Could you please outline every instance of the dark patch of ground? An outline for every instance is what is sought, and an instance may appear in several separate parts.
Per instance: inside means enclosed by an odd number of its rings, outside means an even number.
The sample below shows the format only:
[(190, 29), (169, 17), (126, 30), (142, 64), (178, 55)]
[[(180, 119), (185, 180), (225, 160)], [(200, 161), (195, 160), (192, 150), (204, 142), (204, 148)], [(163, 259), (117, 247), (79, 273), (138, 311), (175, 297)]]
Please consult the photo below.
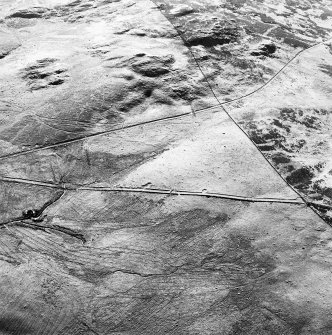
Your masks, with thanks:
[(138, 57), (138, 59), (133, 62), (131, 66), (134, 71), (144, 76), (151, 77), (158, 77), (165, 74), (170, 73), (172, 64), (175, 62), (173, 55), (167, 55), (169, 56), (159, 57), (154, 56), (152, 57)]
[(219, 23), (213, 23), (212, 27), (205, 30), (203, 29), (199, 31), (188, 31), (190, 30), (184, 32), (184, 37), (186, 41), (186, 45), (190, 46), (194, 46), (201, 45), (208, 48), (216, 46), (221, 45), (237, 42), (240, 35), (238, 27), (228, 27), (223, 24)]
[(332, 77), (332, 65), (329, 65), (325, 64), (320, 66), (321, 71), (325, 73), (331, 77)]
[(42, 18), (44, 14), (48, 12), (48, 9), (41, 7), (36, 7), (28, 9), (25, 10), (21, 10), (13, 13), (8, 16), (7, 18), (14, 18), (29, 19)]
[(17, 334), (24, 335), (31, 334), (35, 331), (33, 327), (30, 323), (31, 322), (28, 323), (23, 319), (17, 316), (13, 315), (8, 315), (7, 317), (5, 316), (1, 317), (0, 322), (0, 332), (3, 334)]
[[(329, 112), (326, 110), (305, 110), (299, 109), (285, 108), (280, 110), (278, 118), (255, 121), (248, 121), (242, 122), (250, 137), (286, 180), (306, 197), (314, 201), (318, 201), (324, 204), (332, 205), (332, 193), (329, 187), (325, 187), (324, 180), (315, 180), (324, 167), (324, 163), (317, 161), (317, 164), (310, 165), (303, 160), (300, 156), (309, 154), (312, 155), (312, 151), (319, 153), (324, 153), (326, 142), (318, 140), (323, 126), (324, 128), (328, 118)], [(321, 208), (317, 207), (325, 217), (328, 222), (330, 221), (328, 210), (321, 210)], [(314, 138), (315, 134), (317, 134), (317, 139)]]
[(67, 69), (62, 67), (57, 64), (57, 60), (52, 58), (48, 58), (39, 60), (34, 64), (30, 66), (25, 68), (22, 72), (22, 76), (27, 82), (31, 90), (37, 90), (49, 87), (54, 86), (60, 85), (64, 83), (68, 76), (66, 73)]
[(268, 43), (268, 44), (261, 45), (259, 49), (252, 52), (251, 51), (251, 55), (256, 56), (265, 56), (270, 57), (276, 52), (277, 48), (275, 44), (273, 43)]

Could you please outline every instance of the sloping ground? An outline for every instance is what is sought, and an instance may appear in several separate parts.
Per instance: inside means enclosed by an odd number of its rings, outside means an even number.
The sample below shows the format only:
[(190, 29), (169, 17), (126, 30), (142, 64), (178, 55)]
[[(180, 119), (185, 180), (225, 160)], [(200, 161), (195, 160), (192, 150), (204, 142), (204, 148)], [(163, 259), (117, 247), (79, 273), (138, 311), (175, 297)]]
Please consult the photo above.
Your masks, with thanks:
[[(92, 1), (24, 1), (10, 2), (1, 0), (4, 9), (1, 22), (8, 51), (0, 60), (1, 78), (0, 237), (0, 295), (0, 334), (223, 334), (227, 335), (288, 334), (331, 334), (332, 290), (330, 281), (332, 230), (308, 205), (314, 202), (327, 207), (330, 203), (330, 168), (331, 54), (327, 43), (316, 46), (300, 54), (279, 73), (284, 64), (305, 47), (327, 37), (330, 14), (326, 2), (308, 3), (236, 1), (224, 3), (213, 1), (162, 2), (114, 0)], [(220, 26), (211, 32), (211, 21), (226, 22), (228, 27)], [(315, 206), (328, 222), (328, 210)], [(257, 92), (242, 99), (242, 95), (262, 86)], [(271, 32), (280, 30), (288, 36), (274, 36)], [(237, 100), (217, 107), (218, 101)], [(240, 71), (242, 61), (252, 64)], [(225, 81), (224, 89), (220, 89), (220, 81)], [(275, 74), (274, 80), (263, 86)]]
[[(66, 6), (56, 7), (58, 15), (47, 20), (42, 18), (49, 9), (41, 8), (23, 10), (32, 13), (38, 10), (44, 13), (37, 17), (27, 17), (19, 11), (5, 17), (2, 24), (8, 33), (14, 29), (24, 42), (23, 46), (8, 54), (2, 61), (3, 65), (1, 71), (3, 97), (0, 102), (3, 112), (1, 116), (1, 129), (2, 153), (16, 152), (23, 146), (31, 147), (48, 145), (93, 133), (105, 131), (132, 122), (136, 123), (161, 117), (187, 113), (210, 105), (211, 94), (195, 64), (187, 54), (187, 49), (174, 36), (174, 32), (162, 15), (147, 2), (142, 1), (134, 7), (131, 1), (103, 3), (91, 9), (79, 1)], [(80, 17), (68, 21), (71, 11)], [(122, 20), (123, 15), (127, 18), (128, 24)], [(79, 13), (86, 16), (84, 21)]]

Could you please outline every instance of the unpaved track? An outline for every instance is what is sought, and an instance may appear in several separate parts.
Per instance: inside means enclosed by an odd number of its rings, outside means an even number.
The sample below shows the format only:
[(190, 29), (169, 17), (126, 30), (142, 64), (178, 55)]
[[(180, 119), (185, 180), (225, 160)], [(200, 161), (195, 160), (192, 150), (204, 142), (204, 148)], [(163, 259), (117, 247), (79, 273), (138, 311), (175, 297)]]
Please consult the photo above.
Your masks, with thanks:
[(96, 187), (73, 185), (59, 185), (46, 182), (16, 178), (4, 177), (0, 177), (0, 181), (7, 182), (32, 185), (45, 187), (69, 191), (76, 191), (80, 190), (84, 191), (107, 192), (116, 192), (139, 193), (162, 194), (168, 195), (187, 196), (195, 196), (211, 198), (229, 199), (232, 200), (252, 202), (264, 202), (285, 203), (299, 205), (304, 205), (305, 203), (298, 198), (294, 199), (270, 198), (265, 198), (247, 197), (239, 195), (226, 194), (218, 193), (200, 192), (185, 190), (166, 189), (152, 188), (130, 188), (125, 186), (119, 187)]

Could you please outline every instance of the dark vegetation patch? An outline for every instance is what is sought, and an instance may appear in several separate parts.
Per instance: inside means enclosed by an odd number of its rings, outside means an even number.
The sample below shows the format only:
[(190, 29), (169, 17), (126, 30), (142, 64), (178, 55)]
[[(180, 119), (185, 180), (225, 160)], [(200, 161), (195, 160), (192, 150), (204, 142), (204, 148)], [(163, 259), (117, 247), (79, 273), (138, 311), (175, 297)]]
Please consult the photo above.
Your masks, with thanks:
[(280, 130), (273, 127), (270, 127), (266, 129), (257, 126), (255, 122), (249, 122), (247, 125), (249, 132), (250, 138), (252, 138), (257, 145), (267, 145), (269, 141), (275, 148), (282, 147), (283, 149), (283, 144), (286, 140), (285, 136), (283, 134)]
[(308, 167), (302, 167), (298, 169), (291, 172), (289, 176), (286, 177), (286, 180), (292, 185), (300, 189), (308, 188), (314, 175), (313, 170)]
[(2, 316), (0, 319), (0, 333), (5, 335), (20, 334), (20, 335), (33, 334), (36, 330), (32, 327), (31, 322), (27, 323), (24, 319), (13, 315), (11, 316)]
[(314, 110), (310, 111), (305, 111), (298, 109), (285, 108), (281, 110), (278, 118), (265, 121), (258, 121), (260, 122), (250, 121), (246, 122), (245, 126), (248, 131), (249, 135), (260, 148), (264, 151), (265, 146), (269, 151), (280, 150), (285, 153), (290, 153), (299, 152), (306, 144), (306, 137), (300, 138), (294, 135), (294, 131), (299, 127), (305, 131), (314, 130), (319, 130), (322, 125), (321, 119), (319, 115), (320, 111), (318, 113)]
[(149, 98), (150, 97), (151, 97), (153, 90), (150, 88), (149, 88), (145, 90), (144, 93), (145, 97)]
[(189, 47), (202, 45), (208, 48), (214, 47), (220, 45), (224, 45), (238, 41), (241, 35), (242, 28), (237, 23), (233, 23), (214, 17), (207, 17), (203, 14), (198, 12), (190, 15), (190, 19), (175, 18), (169, 15), (169, 20), (173, 22), (185, 40), (185, 44)]
[(50, 58), (46, 58), (37, 61), (34, 65), (29, 66), (23, 69), (22, 74), (22, 78), (26, 80), (31, 90), (37, 90), (51, 86), (62, 85), (67, 77), (66, 73), (66, 69), (59, 67), (56, 63), (57, 59)]
[(165, 74), (169, 73), (171, 71), (172, 65), (175, 61), (173, 55), (168, 55), (161, 57), (155, 56), (151, 56), (147, 57), (141, 56), (131, 64), (131, 68), (136, 72), (144, 76), (151, 77), (158, 77)]
[[(257, 121), (241, 121), (250, 137), (264, 153), (288, 183), (293, 186), (304, 195), (310, 199), (324, 203), (332, 206), (332, 193), (331, 188), (327, 187), (324, 180), (314, 180), (317, 175), (323, 171), (324, 163), (320, 162), (315, 165), (310, 165), (304, 162), (301, 158), (302, 154), (307, 154), (307, 150), (314, 150), (318, 153), (322, 153), (326, 143), (322, 141), (315, 143), (315, 134), (321, 137), (321, 129), (325, 126), (327, 118), (330, 112), (323, 109), (309, 109), (307, 110), (288, 108), (281, 109), (277, 118)], [(328, 223), (332, 223), (332, 221), (329, 210), (323, 210), (316, 208)], [(315, 149), (311, 149), (313, 143)], [(303, 133), (303, 137), (298, 135)]]
[(48, 12), (48, 10), (47, 8), (39, 7), (35, 7), (30, 9), (22, 10), (18, 11), (8, 16), (7, 18), (18, 18), (27, 19), (42, 18), (44, 14)]
[(285, 122), (290, 124), (288, 124), (288, 128), (289, 130), (293, 123), (307, 127), (305, 128), (320, 129), (322, 124), (321, 123), (319, 115), (325, 115), (327, 111), (321, 110), (312, 110), (314, 111), (308, 113), (303, 111), (300, 109), (283, 108), (280, 112), (279, 125), (282, 125), (283, 121), (287, 121)]
[(252, 52), (251, 51), (251, 55), (256, 56), (265, 56), (269, 57), (273, 55), (276, 52), (277, 48), (275, 44), (273, 43), (267, 43), (259, 47), (259, 49)]
[(190, 47), (190, 46), (194, 46), (201, 45), (209, 48), (214, 46), (227, 44), (237, 42), (240, 36), (239, 27), (228, 27), (218, 23), (213, 25), (210, 29), (200, 30), (202, 31), (195, 31), (194, 35), (189, 32), (185, 32), (186, 38), (186, 45)]
[(325, 73), (331, 77), (332, 77), (332, 65), (324, 64), (319, 66), (321, 70), (321, 71)]
[(288, 163), (292, 160), (284, 153), (280, 152), (278, 153), (276, 153), (271, 156), (272, 161), (277, 165), (287, 163)]
[(260, 17), (262, 22), (270, 24), (274, 24), (276, 23), (274, 19), (271, 17), (263, 13), (258, 14)]
[(64, 80), (59, 78), (57, 79), (51, 80), (49, 83), (49, 85), (53, 85), (57, 86), (55, 85), (60, 85), (64, 83)]

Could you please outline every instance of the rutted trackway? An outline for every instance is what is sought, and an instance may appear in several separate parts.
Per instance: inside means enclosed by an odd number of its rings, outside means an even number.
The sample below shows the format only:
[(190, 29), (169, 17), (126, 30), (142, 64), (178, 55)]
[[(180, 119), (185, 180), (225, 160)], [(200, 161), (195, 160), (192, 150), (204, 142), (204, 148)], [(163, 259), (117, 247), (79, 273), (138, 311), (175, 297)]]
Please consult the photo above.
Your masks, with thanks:
[(163, 194), (171, 196), (194, 196), (212, 198), (226, 199), (239, 201), (252, 202), (278, 203), (282, 203), (298, 205), (306, 205), (300, 198), (286, 199), (288, 198), (265, 198), (247, 197), (239, 195), (217, 193), (203, 192), (184, 190), (153, 188), (135, 188), (123, 186), (119, 187), (97, 187), (63, 184), (62, 185), (39, 181), (1, 176), (0, 181), (7, 182), (32, 185), (68, 191), (79, 191), (112, 192), (140, 193), (155, 194)]
[[(7, 154), (0, 156), (0, 160), (6, 158), (19, 156), (53, 148), (77, 142), (81, 141), (85, 139), (105, 135), (111, 133), (144, 125), (153, 123), (167, 121), (179, 118), (193, 114), (190, 112), (183, 113), (174, 115), (146, 121), (126, 125), (122, 125), (108, 130), (80, 136), (70, 139), (58, 142), (53, 144), (20, 151)], [(246, 98), (262, 90), (279, 75), (298, 57), (303, 53), (319, 45), (322, 45), (330, 40), (321, 42), (300, 51), (292, 58), (275, 74), (265, 83), (263, 85), (249, 93), (237, 98), (232, 99), (225, 102), (220, 102), (218, 97), (214, 93), (212, 88), (209, 83), (209, 85), (212, 92), (218, 102), (218, 104), (208, 107), (200, 109), (194, 111), (195, 114), (209, 111), (221, 106), (229, 104), (233, 102), (241, 100)], [(196, 60), (195, 60), (200, 70), (201, 69), (199, 65)]]

